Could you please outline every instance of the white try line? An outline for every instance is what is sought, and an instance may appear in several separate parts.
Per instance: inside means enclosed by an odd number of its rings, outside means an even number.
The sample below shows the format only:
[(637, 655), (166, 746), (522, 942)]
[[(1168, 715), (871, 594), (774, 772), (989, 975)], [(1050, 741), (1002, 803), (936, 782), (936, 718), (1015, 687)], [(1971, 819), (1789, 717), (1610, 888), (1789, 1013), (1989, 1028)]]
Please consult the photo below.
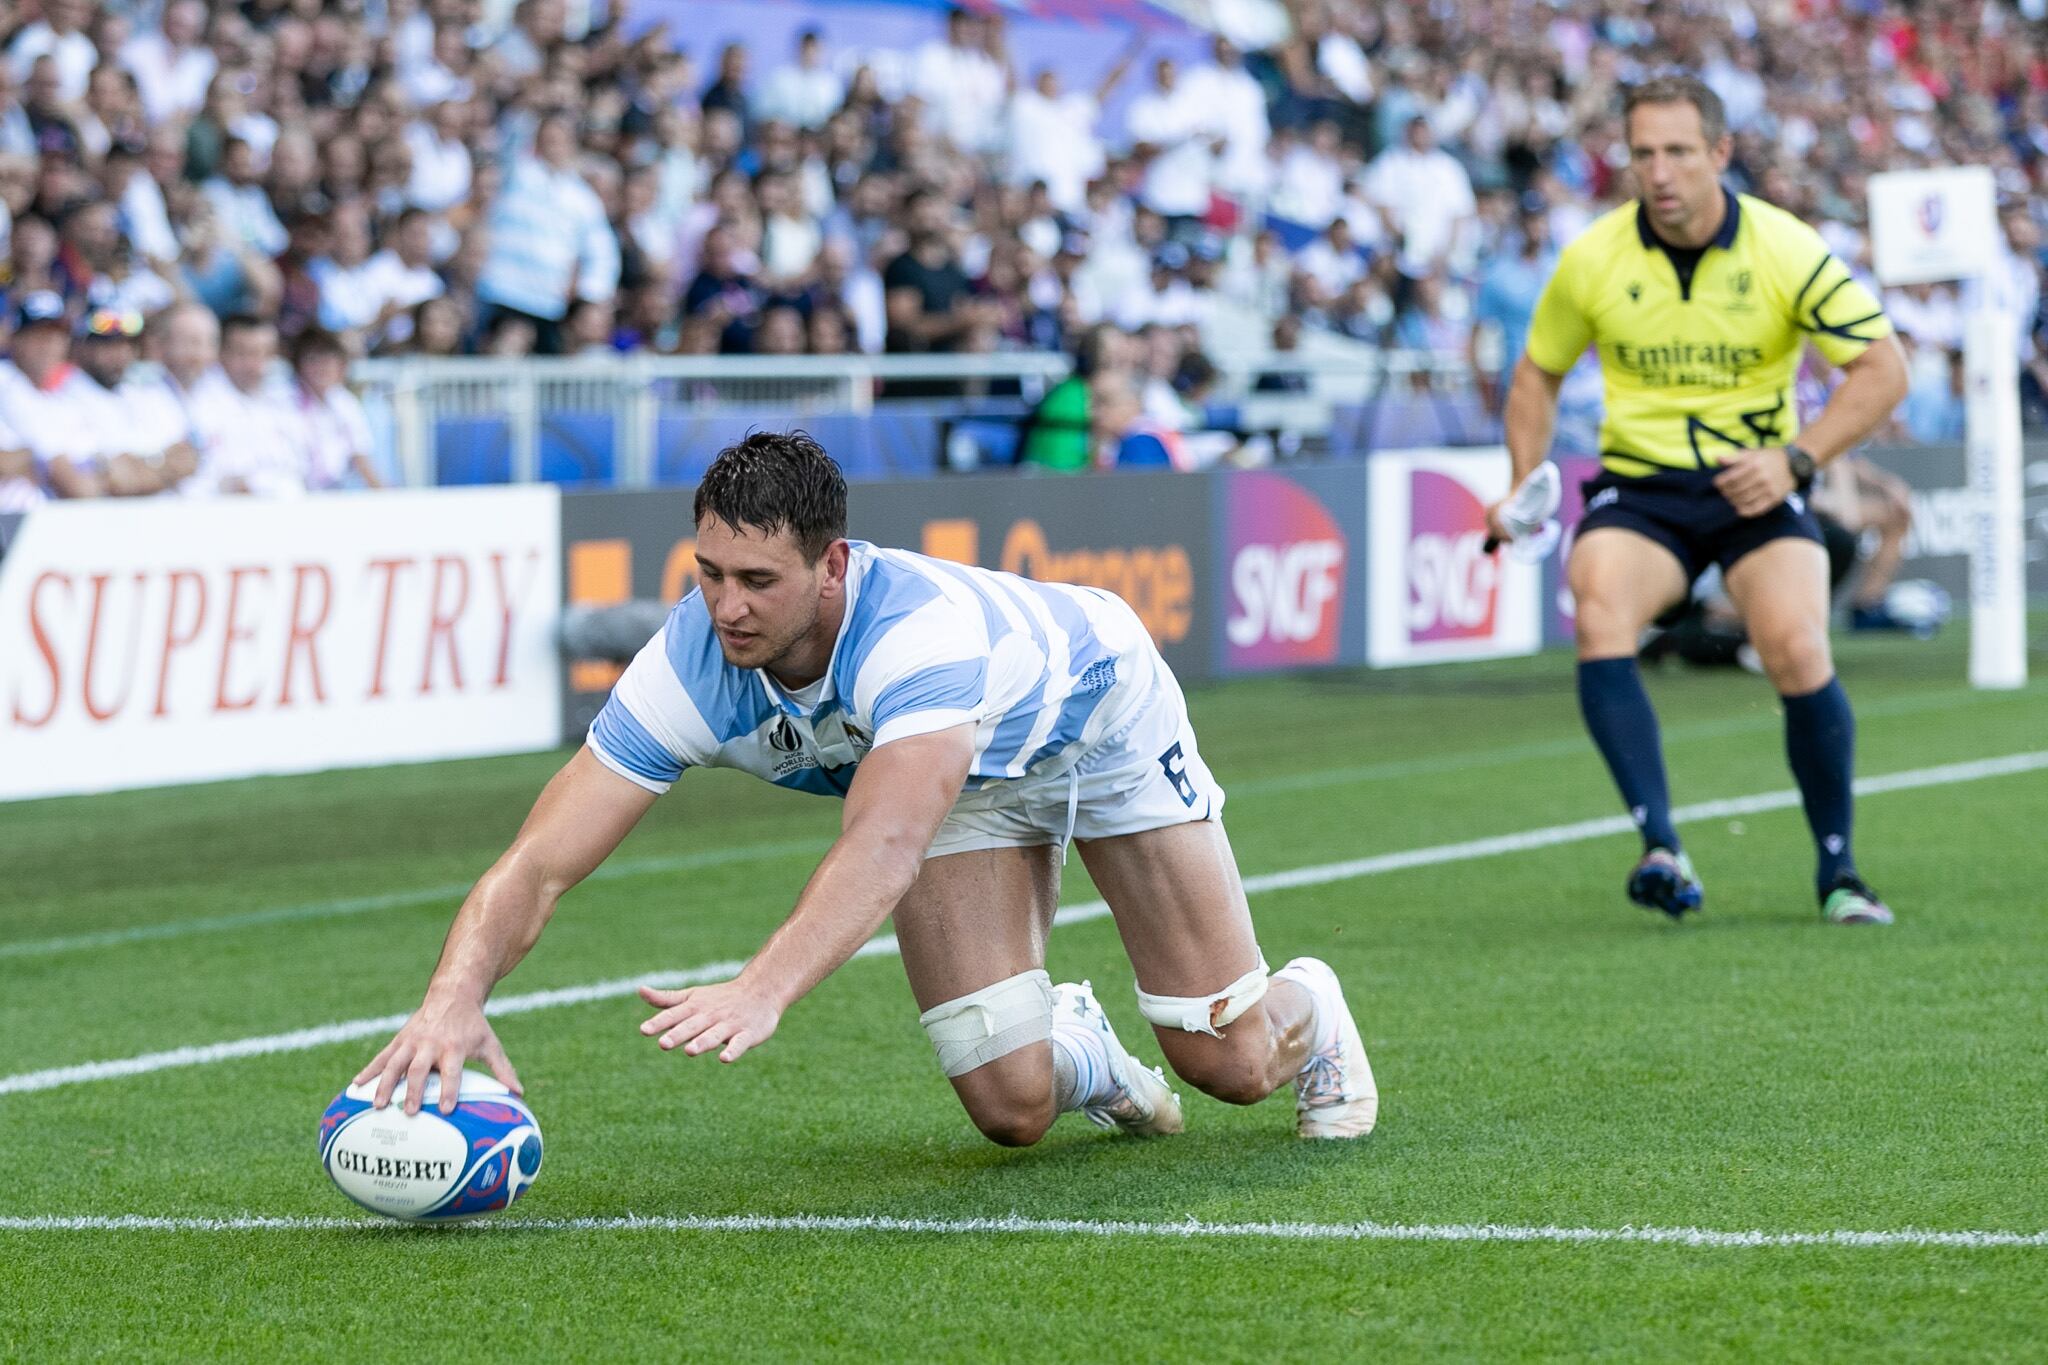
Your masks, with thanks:
[(380, 1232), (391, 1235), (471, 1235), (481, 1233), (669, 1232), (751, 1234), (761, 1233), (1060, 1236), (1178, 1240), (1223, 1239), (1312, 1242), (1644, 1244), (1717, 1249), (1813, 1247), (1848, 1248), (2048, 1248), (2048, 1232), (1903, 1230), (1737, 1231), (1681, 1227), (1575, 1227), (1548, 1225), (1251, 1222), (1125, 1221), (1008, 1217), (947, 1219), (880, 1216), (767, 1215), (505, 1218), (434, 1228), (379, 1219), (327, 1217), (169, 1217), (123, 1216), (0, 1216), (0, 1232)]
[[(405, 1022), (407, 1013), (331, 1023), (288, 1032), (0, 1076), (0, 1095), (31, 1092), (249, 1057), (294, 1052), (391, 1033)], [(1416, 868), (1512, 854), (1634, 831), (1627, 816), (1612, 816), (1473, 840), (1292, 869), (1244, 878), (1247, 894), (1298, 888)], [(644, 983), (668, 989), (730, 978), (745, 964), (738, 960), (713, 963), (676, 973), (654, 974), (496, 998), (486, 1006), (487, 1015), (499, 1017), (628, 996)], [(2048, 770), (2048, 750), (1912, 770), (1858, 780), (1855, 790), (1862, 797)], [(1797, 807), (1800, 795), (1790, 789), (1676, 808), (1672, 818), (1680, 823), (1756, 814)], [(1060, 908), (1056, 924), (1080, 923), (1108, 915), (1107, 903), (1097, 900)], [(854, 957), (896, 956), (899, 947), (894, 936), (882, 936), (863, 944)]]
[[(41, 957), (252, 928), (354, 916), (389, 910), (460, 904), (473, 883), (445, 884), (0, 943), (0, 959)], [(1492, 768), (1547, 758), (1566, 758), (1590, 752), (1584, 735), (1550, 740), (1236, 780), (1227, 784), (1228, 793), (1240, 799)], [(682, 854), (609, 859), (584, 880), (598, 882), (690, 871), (802, 855), (822, 855), (830, 846), (829, 838), (761, 842)], [(1865, 721), (1993, 700), (2010, 700), (2013, 694), (1972, 689), (1952, 689), (1875, 702), (1858, 708), (1859, 719)], [(1726, 738), (1779, 726), (1779, 717), (1773, 712), (1665, 727), (1662, 735), (1667, 746), (1703, 739)]]

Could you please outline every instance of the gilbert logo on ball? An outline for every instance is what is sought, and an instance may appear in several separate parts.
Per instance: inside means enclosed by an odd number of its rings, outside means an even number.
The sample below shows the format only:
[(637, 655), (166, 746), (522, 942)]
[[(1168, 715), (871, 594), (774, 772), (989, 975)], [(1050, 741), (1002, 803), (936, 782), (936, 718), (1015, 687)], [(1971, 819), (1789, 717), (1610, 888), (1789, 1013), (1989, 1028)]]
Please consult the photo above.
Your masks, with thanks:
[(543, 1142), (536, 1117), (520, 1098), (492, 1077), (464, 1071), (456, 1109), (445, 1116), (438, 1111), (439, 1077), (428, 1078), (419, 1114), (404, 1114), (405, 1083), (400, 1083), (386, 1109), (374, 1110), (375, 1081), (349, 1087), (329, 1105), (320, 1122), (320, 1151), (323, 1168), (346, 1196), (373, 1212), (408, 1221), (452, 1222), (500, 1211), (517, 1199), (539, 1174)]

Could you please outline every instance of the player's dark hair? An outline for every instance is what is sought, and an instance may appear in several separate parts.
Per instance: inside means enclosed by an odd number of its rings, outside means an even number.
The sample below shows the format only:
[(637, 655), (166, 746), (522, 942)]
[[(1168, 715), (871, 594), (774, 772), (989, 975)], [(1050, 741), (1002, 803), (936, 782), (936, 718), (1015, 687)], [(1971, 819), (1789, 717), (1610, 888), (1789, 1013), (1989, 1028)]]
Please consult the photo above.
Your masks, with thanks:
[(1689, 103), (1698, 110), (1705, 140), (1711, 148), (1727, 131), (1726, 111), (1719, 96), (1701, 80), (1688, 75), (1663, 75), (1629, 87), (1624, 103), (1624, 127), (1638, 106)]
[(838, 464), (804, 431), (784, 433), (756, 432), (721, 451), (705, 474), (695, 494), (694, 519), (700, 525), (708, 514), (736, 529), (747, 528), (768, 536), (784, 531), (790, 532), (808, 562), (816, 563), (834, 541), (846, 536), (846, 482)]

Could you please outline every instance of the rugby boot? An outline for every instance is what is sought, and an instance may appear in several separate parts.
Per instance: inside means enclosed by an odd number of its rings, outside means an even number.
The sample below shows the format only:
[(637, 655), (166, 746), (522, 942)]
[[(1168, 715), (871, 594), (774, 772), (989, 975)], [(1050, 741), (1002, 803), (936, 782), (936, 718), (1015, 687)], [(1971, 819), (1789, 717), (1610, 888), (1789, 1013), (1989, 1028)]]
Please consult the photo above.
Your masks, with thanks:
[(1377, 1119), (1378, 1097), (1373, 1073), (1356, 1024), (1334, 971), (1318, 958), (1304, 957), (1287, 962), (1273, 977), (1295, 983), (1306, 991), (1313, 1005), (1311, 1050), (1295, 1080), (1298, 1135), (1315, 1139), (1343, 1139), (1363, 1137), (1371, 1132)]

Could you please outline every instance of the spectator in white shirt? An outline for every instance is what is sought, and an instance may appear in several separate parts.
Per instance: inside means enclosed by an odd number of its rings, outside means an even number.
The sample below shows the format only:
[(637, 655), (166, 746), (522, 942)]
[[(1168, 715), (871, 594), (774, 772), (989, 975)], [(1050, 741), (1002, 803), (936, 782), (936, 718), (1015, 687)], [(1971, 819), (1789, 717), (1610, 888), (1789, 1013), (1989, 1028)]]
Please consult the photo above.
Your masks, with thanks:
[(761, 283), (772, 292), (791, 292), (803, 287), (815, 263), (824, 240), (818, 223), (804, 210), (794, 175), (784, 172), (767, 172), (758, 179), (757, 194), (762, 214)]
[(36, 158), (39, 152), (36, 132), (25, 107), (18, 97), (18, 84), (8, 63), (0, 60), (0, 157)]
[(367, 209), (359, 198), (340, 205), (329, 218), (329, 253), (311, 262), (307, 272), (319, 287), (320, 299), (317, 320), (321, 328), (358, 338), (366, 347), (377, 338), (399, 309), (387, 300), (374, 273), (370, 269), (372, 242)]
[[(137, 357), (144, 321), (141, 313), (97, 308), (86, 316), (74, 349), (79, 367), (93, 382), (92, 402), (100, 411), (105, 432), (103, 457), (108, 493), (118, 496), (152, 495), (173, 489), (197, 470), (198, 450), (181, 436), (157, 439), (132, 419), (123, 390)], [(81, 390), (77, 397), (82, 402), (88, 395)]]
[(1203, 217), (1209, 210), (1215, 153), (1223, 144), (1215, 111), (1200, 103), (1200, 93), (1180, 84), (1175, 62), (1163, 57), (1154, 66), (1155, 87), (1133, 102), (1126, 114), (1126, 130), (1145, 166), (1141, 202), (1181, 227)]
[(260, 179), (255, 150), (245, 139), (230, 137), (224, 146), (219, 175), (208, 181), (202, 189), (214, 207), (216, 222), (231, 243), (273, 258), (283, 252), (289, 238)]
[(1141, 31), (1092, 92), (1062, 92), (1058, 71), (1049, 66), (1039, 69), (1031, 88), (1017, 87), (1010, 96), (1007, 115), (1008, 183), (1023, 186), (1042, 181), (1047, 187), (1054, 206), (1066, 214), (1083, 211), (1088, 182), (1101, 174), (1106, 162), (1097, 129), (1102, 104), (1127, 72), (1146, 36)]
[(220, 369), (200, 384), (201, 402), (213, 411), (214, 440), (194, 480), (202, 491), (272, 497), (304, 493), (310, 440), (308, 430), (291, 395), (272, 372), (278, 354), (278, 336), (273, 323), (244, 313), (227, 319), (222, 326)]
[(1462, 226), (1476, 215), (1476, 201), (1467, 171), (1456, 159), (1436, 146), (1429, 120), (1417, 114), (1408, 121), (1403, 142), (1384, 151), (1366, 168), (1366, 195), (1381, 212), (1399, 244), (1397, 263), (1402, 274), (1412, 280), (1425, 278), (1437, 271), (1450, 255)]
[(137, 449), (145, 452), (168, 451), (180, 445), (188, 446), (202, 465), (215, 436), (200, 395), (219, 357), (219, 325), (215, 314), (199, 303), (180, 303), (153, 318), (146, 324), (145, 341), (155, 349), (157, 364), (133, 366), (118, 388), (125, 423), (133, 430)]
[(1325, 307), (1365, 273), (1367, 261), (1353, 239), (1348, 221), (1340, 217), (1333, 220), (1322, 235), (1302, 250), (1296, 258), (1296, 267), (1309, 286), (1309, 300), (1318, 307)]
[(152, 125), (187, 117), (201, 109), (219, 61), (212, 50), (201, 43), (207, 14), (203, 0), (174, 0), (164, 8), (161, 31), (143, 33), (130, 40), (121, 50), (120, 62), (134, 75), (146, 117)]
[(80, 100), (85, 93), (89, 75), (100, 58), (91, 38), (84, 30), (93, 9), (88, 0), (44, 0), (44, 17), (23, 27), (16, 34), (6, 53), (16, 81), (25, 81), (37, 57), (52, 56), (57, 71), (59, 96), (68, 103)]
[(1194, 102), (1211, 110), (1214, 123), (1221, 132), (1223, 147), (1215, 169), (1216, 188), (1239, 200), (1260, 198), (1266, 188), (1267, 172), (1266, 148), (1271, 135), (1265, 93), (1258, 81), (1245, 69), (1240, 52), (1228, 39), (1219, 35), (1212, 42), (1213, 64), (1189, 70), (1184, 80)]
[(50, 496), (66, 498), (100, 496), (106, 492), (105, 469), (109, 433), (103, 410), (93, 400), (91, 379), (69, 362), (70, 328), (62, 298), (47, 290), (25, 294), (16, 307), (8, 361), (0, 362), (0, 420), (33, 455), (36, 476), (10, 479), (0, 486), (0, 511), (23, 511)]
[(1273, 188), (1268, 207), (1273, 215), (1288, 222), (1320, 231), (1343, 210), (1344, 186), (1339, 154), (1341, 142), (1337, 124), (1324, 119), (1313, 126), (1305, 143), (1289, 135), (1275, 139), (1279, 152), (1273, 173)]
[(406, 198), (411, 205), (439, 214), (469, 199), (474, 172), (473, 157), (465, 138), (468, 104), (447, 99), (428, 108), (425, 117), (408, 125), (404, 135), (412, 166), (406, 187)]
[(841, 105), (845, 89), (843, 80), (824, 63), (821, 36), (815, 28), (802, 30), (797, 42), (795, 62), (772, 71), (754, 105), (757, 117), (785, 122), (806, 131), (818, 131)]
[(434, 30), (430, 55), (423, 61), (401, 70), (401, 83), (412, 104), (417, 107), (426, 107), (445, 102), (468, 100), (474, 87), (467, 76), (472, 60), (464, 27), (456, 23), (443, 23)]
[(958, 7), (949, 13), (946, 38), (926, 43), (916, 55), (912, 88), (926, 104), (931, 131), (966, 153), (991, 151), (998, 141), (1007, 82), (1005, 72), (988, 53), (983, 18)]
[(402, 343), (411, 337), (414, 308), (429, 299), (442, 296), (446, 285), (431, 263), (434, 220), (428, 213), (416, 208), (403, 211), (386, 234), (386, 245), (359, 268), (365, 292), (378, 301), (377, 315), (385, 320), (382, 330), (371, 338), (372, 345)]
[(514, 89), (539, 73), (543, 67), (546, 52), (565, 37), (566, 6), (563, 0), (521, 0), (514, 13), (514, 25), (488, 49), (491, 64), (499, 74), (503, 86)]
[(350, 486), (377, 488), (385, 486), (373, 463), (371, 427), (360, 400), (346, 387), (347, 354), (338, 337), (317, 327), (301, 333), (292, 343), (293, 396), (307, 436), (306, 486), (311, 492)]
[[(118, 145), (110, 153), (104, 169), (109, 197), (116, 205), (118, 226), (137, 255), (160, 274), (171, 273), (180, 251), (163, 190), (148, 168), (148, 158)], [(163, 130), (169, 137), (177, 134)]]

